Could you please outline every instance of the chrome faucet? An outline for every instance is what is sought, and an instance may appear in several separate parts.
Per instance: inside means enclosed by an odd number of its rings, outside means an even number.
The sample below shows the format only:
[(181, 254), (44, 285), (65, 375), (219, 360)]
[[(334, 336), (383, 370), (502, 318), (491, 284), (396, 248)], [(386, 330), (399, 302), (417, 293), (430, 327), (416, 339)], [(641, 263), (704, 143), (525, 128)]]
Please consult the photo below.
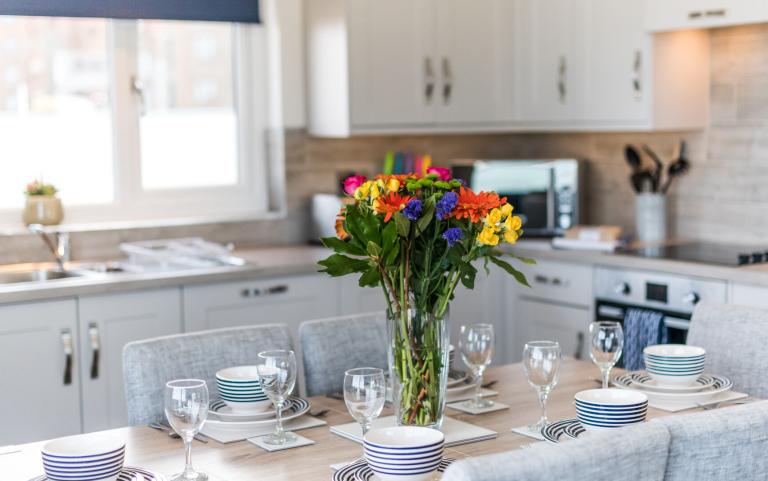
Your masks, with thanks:
[(41, 224), (29, 224), (28, 229), (33, 233), (39, 234), (53, 255), (60, 270), (65, 271), (65, 263), (70, 260), (71, 246), (69, 233), (65, 232), (59, 232), (55, 233), (53, 238), (47, 233)]

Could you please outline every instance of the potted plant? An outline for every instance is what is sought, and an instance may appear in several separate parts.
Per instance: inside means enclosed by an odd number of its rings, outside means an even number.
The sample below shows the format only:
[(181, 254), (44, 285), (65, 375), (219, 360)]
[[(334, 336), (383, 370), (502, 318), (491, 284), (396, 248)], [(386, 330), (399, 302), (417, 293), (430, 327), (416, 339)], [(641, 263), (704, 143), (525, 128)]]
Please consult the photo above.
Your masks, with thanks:
[[(502, 258), (515, 255), (498, 250), (500, 243), (514, 244), (522, 234), (521, 218), (513, 214), (513, 206), (494, 192), (474, 192), (450, 176), (448, 170), (436, 170), (426, 175), (381, 175), (369, 180), (359, 175), (345, 180), (345, 192), (355, 200), (342, 208), (337, 223), (337, 236), (321, 240), (336, 252), (318, 264), (331, 276), (359, 274), (359, 286), (380, 288), (386, 300), (390, 343), (388, 354), (394, 392), (395, 414), (399, 424), (439, 427), (442, 423), (448, 370), (449, 336), (448, 309), (458, 283), (472, 290), (478, 270), (473, 263), (482, 258), (487, 272), (489, 262), (499, 266), (521, 283), (528, 285), (524, 275)], [(523, 262), (534, 263), (530, 259), (517, 258)]]
[(63, 220), (64, 214), (61, 200), (55, 195), (58, 191), (54, 185), (45, 183), (41, 180), (35, 180), (26, 186), (24, 193), (26, 196), (26, 201), (23, 213), (23, 221), (28, 225), (32, 224), (51, 225), (59, 224)]

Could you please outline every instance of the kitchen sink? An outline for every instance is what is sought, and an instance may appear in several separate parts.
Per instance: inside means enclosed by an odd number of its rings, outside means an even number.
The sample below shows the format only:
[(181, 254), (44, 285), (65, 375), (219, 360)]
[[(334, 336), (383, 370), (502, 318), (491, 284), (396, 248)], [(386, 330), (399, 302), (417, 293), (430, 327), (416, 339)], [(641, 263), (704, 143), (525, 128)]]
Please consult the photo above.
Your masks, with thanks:
[(6, 266), (0, 267), (0, 285), (5, 284), (27, 283), (38, 282), (48, 282), (56, 280), (82, 277), (81, 273), (70, 271), (63, 271), (54, 265), (40, 264), (22, 264), (20, 265)]

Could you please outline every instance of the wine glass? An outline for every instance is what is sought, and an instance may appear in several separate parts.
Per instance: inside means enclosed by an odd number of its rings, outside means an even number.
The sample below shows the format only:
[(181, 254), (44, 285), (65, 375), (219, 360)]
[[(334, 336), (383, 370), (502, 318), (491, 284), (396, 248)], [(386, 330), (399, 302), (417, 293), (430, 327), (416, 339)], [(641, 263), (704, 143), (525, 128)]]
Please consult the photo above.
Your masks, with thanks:
[(481, 398), (481, 388), (483, 375), (484, 371), (491, 361), (494, 345), (494, 330), (492, 325), (488, 324), (463, 325), (460, 330), (459, 347), (464, 363), (472, 370), (474, 380), (476, 384), (474, 398), (463, 403), (468, 407), (475, 409), (480, 409), (489, 407), (493, 405), (493, 401)]
[(356, 368), (345, 371), (344, 386), (344, 400), (350, 414), (361, 426), (363, 438), (369, 429), (373, 420), (379, 416), (384, 406), (386, 393), (386, 381), (383, 370), (378, 368)]
[(529, 426), (529, 430), (538, 432), (548, 425), (546, 403), (550, 393), (557, 383), (562, 356), (560, 344), (553, 341), (533, 341), (525, 344), (523, 356), (523, 366), (528, 382), (537, 391), (541, 410), (541, 417), (536, 424)]
[(203, 473), (196, 472), (192, 466), (191, 457), (191, 449), (194, 436), (199, 432), (207, 418), (208, 413), (209, 395), (205, 380), (191, 379), (169, 381), (166, 385), (165, 394), (165, 413), (170, 425), (182, 439), (185, 445), (186, 455), (186, 462), (184, 472), (172, 476), (171, 481), (208, 481), (208, 476)]
[(622, 353), (624, 341), (624, 336), (622, 327), (619, 322), (609, 321), (599, 321), (591, 323), (589, 328), (590, 336), (590, 356), (593, 362), (600, 368), (602, 375), (602, 389), (608, 388), (610, 370), (619, 359)]
[(258, 356), (260, 362), (257, 366), (257, 373), (263, 390), (275, 405), (277, 413), (275, 432), (262, 437), (262, 441), (266, 444), (275, 445), (281, 445), (296, 441), (296, 435), (283, 429), (282, 420), (282, 411), (287, 398), (294, 388), (297, 374), (297, 367), (294, 352), (289, 350), (273, 350), (260, 352)]

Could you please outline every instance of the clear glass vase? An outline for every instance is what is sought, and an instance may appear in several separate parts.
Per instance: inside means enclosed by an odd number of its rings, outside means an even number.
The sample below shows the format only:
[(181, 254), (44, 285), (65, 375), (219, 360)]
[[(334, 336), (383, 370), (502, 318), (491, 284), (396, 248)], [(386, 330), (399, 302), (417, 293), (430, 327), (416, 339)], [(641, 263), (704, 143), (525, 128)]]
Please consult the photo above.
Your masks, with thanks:
[(395, 416), (399, 425), (413, 425), (440, 428), (443, 420), (449, 364), (449, 347), (450, 333), (448, 315), (438, 318), (432, 314), (415, 309), (409, 310), (388, 315), (388, 325), (390, 338), (389, 359), (390, 378), (392, 382)]

